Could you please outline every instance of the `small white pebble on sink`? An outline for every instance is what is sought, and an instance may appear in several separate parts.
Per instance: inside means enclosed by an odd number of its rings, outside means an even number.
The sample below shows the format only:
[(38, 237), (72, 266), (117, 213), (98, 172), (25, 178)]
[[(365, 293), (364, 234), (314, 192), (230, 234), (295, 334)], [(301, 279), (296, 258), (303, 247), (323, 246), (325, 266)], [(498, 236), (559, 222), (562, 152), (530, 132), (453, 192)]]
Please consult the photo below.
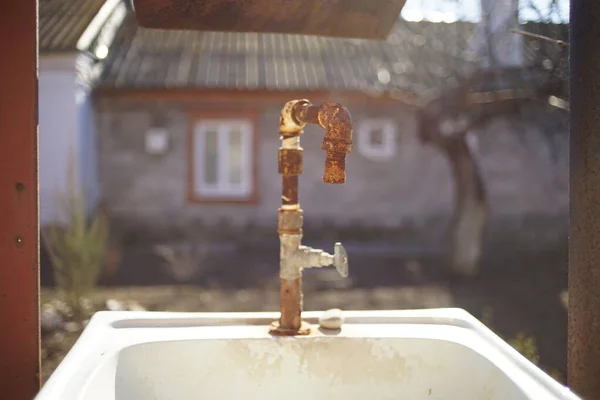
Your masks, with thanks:
[(324, 329), (335, 330), (340, 329), (344, 322), (344, 317), (341, 309), (330, 309), (324, 312), (319, 318), (319, 323), (320, 327)]

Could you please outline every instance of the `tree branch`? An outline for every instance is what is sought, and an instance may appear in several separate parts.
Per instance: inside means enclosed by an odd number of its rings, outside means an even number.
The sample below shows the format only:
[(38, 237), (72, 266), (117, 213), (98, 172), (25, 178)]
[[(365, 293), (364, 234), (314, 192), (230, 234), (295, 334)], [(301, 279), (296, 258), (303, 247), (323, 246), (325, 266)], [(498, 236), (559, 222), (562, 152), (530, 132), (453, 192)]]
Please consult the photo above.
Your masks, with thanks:
[(564, 41), (555, 39), (539, 34), (537, 34), (518, 29), (509, 29), (509, 32), (542, 40), (556, 44), (560, 46), (567, 47), (569, 46), (569, 43)]

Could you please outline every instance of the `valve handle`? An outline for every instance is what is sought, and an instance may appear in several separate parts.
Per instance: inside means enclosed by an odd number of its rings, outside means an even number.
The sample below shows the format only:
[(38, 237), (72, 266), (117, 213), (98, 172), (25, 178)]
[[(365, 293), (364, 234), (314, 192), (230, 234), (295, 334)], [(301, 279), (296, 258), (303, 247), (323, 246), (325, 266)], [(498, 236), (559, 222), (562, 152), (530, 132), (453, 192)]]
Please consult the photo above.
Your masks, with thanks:
[(339, 274), (343, 277), (348, 277), (349, 272), (348, 267), (349, 269), (348, 262), (348, 256), (346, 250), (340, 242), (336, 242), (334, 246), (334, 265)]

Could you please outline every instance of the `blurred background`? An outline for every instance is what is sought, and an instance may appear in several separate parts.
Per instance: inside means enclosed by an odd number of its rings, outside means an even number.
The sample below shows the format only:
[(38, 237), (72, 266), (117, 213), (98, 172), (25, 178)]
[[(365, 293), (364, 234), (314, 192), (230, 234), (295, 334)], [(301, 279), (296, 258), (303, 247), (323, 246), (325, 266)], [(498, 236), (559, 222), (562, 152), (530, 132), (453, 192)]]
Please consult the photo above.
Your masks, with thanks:
[(326, 186), (321, 179), (325, 156), (320, 128), (307, 128), (302, 139), (305, 161), (300, 183), (300, 202), (304, 212), (304, 244), (332, 252), (335, 241), (342, 241), (349, 253), (350, 277), (342, 280), (333, 269), (305, 270), (305, 310), (464, 307), (560, 381), (566, 373), (567, 232), (568, 220), (568, 0), (409, 0), (386, 42), (276, 34), (158, 31), (138, 27), (128, 0), (39, 0), (40, 215), (42, 226), (42, 314), (44, 379), (53, 371), (95, 310), (275, 311), (279, 310), (279, 243), (276, 230), (282, 183), (277, 168), (279, 113), (286, 101), (305, 98), (316, 104), (335, 101), (350, 109), (354, 124), (353, 149), (347, 158), (347, 184)]

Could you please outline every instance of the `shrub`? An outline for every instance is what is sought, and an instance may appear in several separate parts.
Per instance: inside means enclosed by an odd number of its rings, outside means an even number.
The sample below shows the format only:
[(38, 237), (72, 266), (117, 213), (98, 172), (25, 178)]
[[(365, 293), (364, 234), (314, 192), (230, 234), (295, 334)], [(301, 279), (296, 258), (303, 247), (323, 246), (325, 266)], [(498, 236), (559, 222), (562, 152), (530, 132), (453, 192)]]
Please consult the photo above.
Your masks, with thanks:
[[(508, 339), (496, 332), (502, 339), (507, 341), (512, 347), (538, 367), (542, 367), (546, 372), (556, 380), (564, 383), (564, 378), (560, 372), (554, 369), (548, 370), (539, 365), (540, 358), (536, 338), (520, 330), (513, 339)], [(482, 313), (481, 321), (490, 329), (494, 330), (492, 320), (493, 322), (493, 312), (491, 308), (485, 307)]]
[(529, 336), (523, 332), (518, 332), (515, 338), (508, 340), (508, 343), (523, 355), (536, 365), (539, 365), (539, 353), (536, 342), (535, 337)]
[(85, 314), (85, 298), (95, 286), (103, 266), (107, 249), (109, 233), (107, 220), (103, 214), (98, 212), (88, 216), (85, 196), (76, 191), (73, 179), (70, 178), (66, 194), (58, 197), (61, 212), (64, 224), (56, 225), (44, 228), (42, 232), (53, 266), (55, 282), (65, 301), (72, 308), (76, 318), (83, 318)]

